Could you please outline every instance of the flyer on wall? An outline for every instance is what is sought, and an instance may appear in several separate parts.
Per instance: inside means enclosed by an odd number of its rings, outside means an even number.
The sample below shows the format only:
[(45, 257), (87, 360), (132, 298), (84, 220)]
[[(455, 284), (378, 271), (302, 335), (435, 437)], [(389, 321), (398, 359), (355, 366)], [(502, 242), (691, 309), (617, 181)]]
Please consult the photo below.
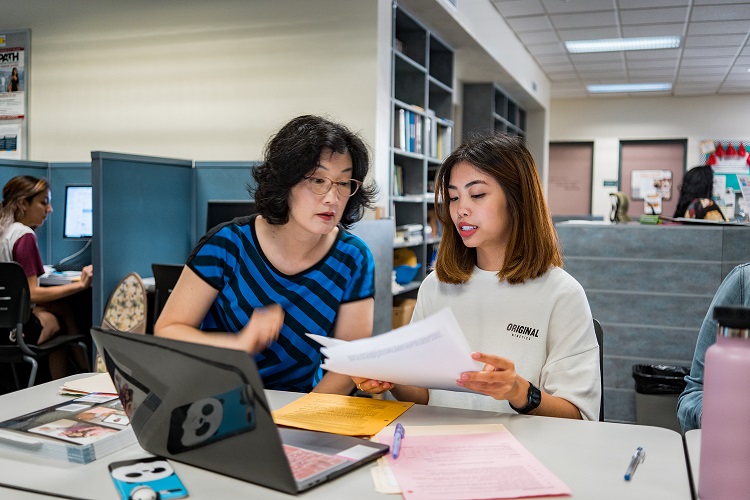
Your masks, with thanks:
[(5, 120), (10, 120), (23, 119), (25, 116), (25, 98), (26, 78), (24, 62), (24, 49), (19, 47), (14, 47), (10, 48), (0, 48), (0, 119)]
[(21, 160), (23, 148), (23, 133), (22, 120), (8, 120), (4, 121), (0, 121), (0, 159), (6, 159)]

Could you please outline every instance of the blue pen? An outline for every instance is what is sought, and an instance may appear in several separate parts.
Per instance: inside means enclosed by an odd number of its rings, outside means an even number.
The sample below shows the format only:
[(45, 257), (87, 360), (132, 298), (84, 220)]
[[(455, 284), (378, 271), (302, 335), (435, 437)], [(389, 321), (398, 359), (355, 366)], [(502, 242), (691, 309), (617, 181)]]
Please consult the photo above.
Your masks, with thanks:
[(400, 451), (401, 445), (401, 441), (405, 435), (405, 430), (401, 423), (397, 423), (394, 434), (394, 438), (392, 448), (392, 455), (393, 459), (398, 458)]
[(629, 465), (626, 471), (624, 478), (626, 481), (630, 481), (635, 473), (637, 468), (645, 459), (645, 452), (642, 447), (638, 447), (632, 457)]

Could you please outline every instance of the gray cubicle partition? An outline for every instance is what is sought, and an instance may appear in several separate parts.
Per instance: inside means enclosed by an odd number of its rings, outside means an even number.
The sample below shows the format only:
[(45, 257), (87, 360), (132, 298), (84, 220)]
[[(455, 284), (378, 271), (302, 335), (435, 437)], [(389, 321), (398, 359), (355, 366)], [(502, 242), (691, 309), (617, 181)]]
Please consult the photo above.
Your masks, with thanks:
[(193, 245), (194, 212), (192, 200), (193, 186), (192, 161), (105, 152), (92, 152), (92, 171), (94, 224), (93, 255), (94, 272), (93, 293), (93, 324), (99, 324), (109, 295), (120, 280), (130, 272), (136, 272), (142, 276), (151, 276), (151, 263), (179, 263), (185, 261)]
[[(49, 167), (49, 179), (51, 186), (53, 212), (49, 217), (46, 224), (49, 235), (50, 259), (48, 263), (53, 264), (81, 250), (89, 240), (63, 239), (65, 195), (65, 186), (70, 185), (91, 185), (91, 164), (82, 162), (71, 163), (59, 162), (50, 162)], [(86, 251), (90, 254), (91, 250), (90, 246)]]
[(248, 186), (254, 186), (254, 180), (252, 176), (252, 169), (261, 162), (195, 162), (195, 185), (194, 200), (196, 227), (196, 238), (195, 243), (206, 233), (206, 218), (208, 202), (214, 200), (249, 201), (251, 197), (248, 191)]
[[(49, 174), (49, 164), (45, 162), (39, 162), (20, 160), (0, 159), (0, 191), (11, 178), (21, 175), (27, 175), (47, 178)], [(52, 244), (51, 232), (49, 224), (45, 224), (36, 231), (37, 240), (43, 262), (46, 264), (51, 262)]]
[(734, 227), (719, 225), (664, 225), (571, 223), (557, 223), (556, 228), (564, 250), (564, 268), (580, 282), (586, 292), (593, 316), (599, 320), (604, 330), (604, 372), (605, 418), (610, 421), (635, 422), (635, 385), (631, 370), (634, 364), (661, 364), (690, 367), (699, 329), (715, 292), (726, 274), (736, 265), (750, 261), (750, 227)]

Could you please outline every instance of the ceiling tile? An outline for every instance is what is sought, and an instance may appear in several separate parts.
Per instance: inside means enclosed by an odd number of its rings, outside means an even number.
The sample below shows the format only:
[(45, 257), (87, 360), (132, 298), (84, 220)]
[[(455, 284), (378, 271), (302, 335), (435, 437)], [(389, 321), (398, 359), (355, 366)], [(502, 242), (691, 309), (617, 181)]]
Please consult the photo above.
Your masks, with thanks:
[(722, 76), (727, 73), (727, 66), (718, 66), (716, 67), (682, 67), (679, 72), (679, 76), (701, 75), (705, 75)]
[(621, 63), (614, 62), (612, 63), (605, 63), (583, 64), (575, 64), (575, 68), (579, 73), (590, 72), (615, 71), (619, 70), (624, 72), (625, 65)]
[(720, 25), (714, 22), (696, 22), (693, 20), (689, 23), (687, 33), (691, 35), (716, 34), (717, 32), (725, 34), (746, 34), (750, 29), (750, 20), (746, 19), (741, 20), (729, 20), (721, 21)]
[(574, 29), (558, 30), (557, 33), (560, 39), (563, 41), (590, 40), (595, 39), (620, 38), (620, 33), (617, 27), (611, 26), (612, 27), (585, 29)]
[(719, 34), (717, 35), (691, 35), (687, 36), (683, 46), (686, 48), (691, 48), (714, 47), (729, 46), (736, 47), (743, 44), (746, 38), (746, 35), (738, 34)]
[(630, 25), (654, 24), (680, 22), (684, 22), (687, 17), (687, 7), (671, 7), (669, 8), (658, 8), (634, 10), (622, 10), (620, 13), (620, 20), (624, 26)]
[(731, 47), (693, 48), (685, 48), (683, 51), (683, 57), (687, 58), (694, 57), (720, 57), (724, 56), (729, 57), (737, 55), (737, 46)]
[(572, 62), (577, 64), (582, 63), (593, 63), (614, 61), (623, 62), (625, 61), (623, 53), (592, 53), (590, 54), (569, 54), (569, 57)]
[(524, 32), (516, 34), (525, 45), (529, 45), (551, 43), (558, 43), (559, 41), (557, 34), (553, 31), (533, 31), (529, 32)]
[(596, 28), (617, 26), (617, 19), (613, 11), (609, 12), (601, 12), (552, 15), (549, 16), (553, 26), (557, 29), (584, 28)]
[(715, 66), (720, 66), (727, 67), (733, 63), (735, 57), (724, 57), (698, 58), (694, 57), (692, 58), (683, 58), (680, 64), (682, 68)]
[(500, 1), (494, 0), (493, 2), (498, 10), (505, 18), (530, 15), (545, 14), (544, 8), (539, 0), (516, 0)]
[(679, 54), (679, 49), (660, 49), (656, 50), (630, 51), (625, 53), (626, 60), (658, 59), (669, 60), (674, 60)]
[(652, 68), (646, 69), (635, 69), (629, 68), (627, 72), (631, 78), (645, 78), (658, 79), (661, 81), (672, 81), (675, 75), (675, 70), (665, 69), (656, 69)]
[(622, 26), (622, 35), (626, 37), (665, 36), (683, 36), (684, 24), (680, 23), (670, 23), (668, 24), (640, 25)]
[(714, 5), (701, 6), (697, 5), (693, 7), (691, 21), (697, 22), (700, 21), (732, 21), (746, 19), (750, 19), (750, 4), (744, 2), (740, 4)]
[(668, 68), (673, 70), (677, 68), (677, 62), (673, 60), (655, 60), (645, 59), (643, 60), (628, 60), (627, 63), (628, 68), (637, 69), (647, 69), (651, 68), (656, 69), (666, 69)]
[(689, 4), (689, 0), (617, 0), (618, 7), (622, 10), (635, 9), (658, 7), (667, 7), (686, 6)]
[(529, 31), (533, 31), (552, 30), (553, 28), (548, 17), (546, 16), (529, 16), (525, 17), (518, 17), (506, 19), (506, 20), (511, 28), (518, 33)]
[(567, 13), (582, 13), (597, 11), (607, 11), (614, 12), (614, 8), (612, 0), (577, 0), (573, 2), (556, 0), (541, 0), (548, 13), (552, 14)]

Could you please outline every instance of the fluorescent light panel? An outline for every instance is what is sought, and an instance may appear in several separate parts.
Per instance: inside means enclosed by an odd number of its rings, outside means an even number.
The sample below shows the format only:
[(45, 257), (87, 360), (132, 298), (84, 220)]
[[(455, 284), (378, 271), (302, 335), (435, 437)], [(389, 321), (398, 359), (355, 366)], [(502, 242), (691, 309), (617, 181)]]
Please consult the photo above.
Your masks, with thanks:
[(631, 84), (595, 84), (587, 85), (587, 91), (590, 93), (619, 93), (646, 92), (669, 91), (673, 88), (671, 83), (635, 83)]
[(569, 41), (565, 42), (566, 49), (571, 53), (588, 53), (622, 51), (639, 50), (667, 49), (679, 48), (680, 44), (680, 37), (672, 36), (659, 36), (655, 37), (624, 38)]

